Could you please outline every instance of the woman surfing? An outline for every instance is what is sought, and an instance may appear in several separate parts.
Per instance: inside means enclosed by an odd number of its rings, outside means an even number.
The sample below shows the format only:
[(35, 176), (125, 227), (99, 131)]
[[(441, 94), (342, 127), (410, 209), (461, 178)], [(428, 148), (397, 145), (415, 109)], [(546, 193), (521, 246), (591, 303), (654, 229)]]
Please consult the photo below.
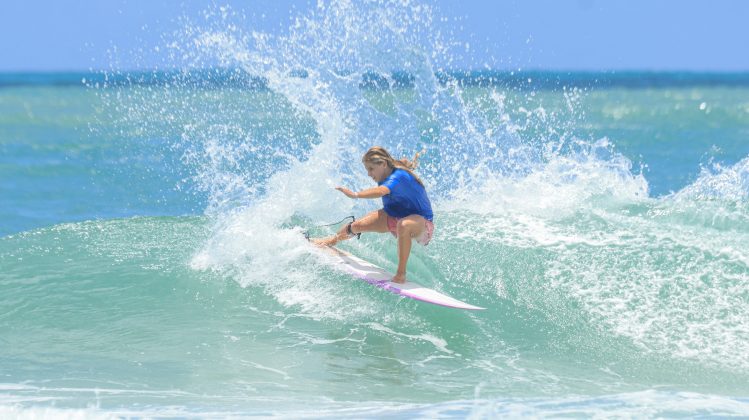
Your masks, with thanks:
[(358, 234), (365, 232), (391, 233), (398, 239), (398, 266), (396, 274), (391, 280), (396, 283), (406, 283), (406, 268), (411, 249), (412, 239), (425, 246), (432, 239), (434, 229), (432, 208), (423, 183), (413, 171), (418, 164), (418, 152), (411, 161), (406, 159), (396, 160), (382, 147), (374, 146), (365, 153), (362, 160), (368, 174), (378, 185), (358, 192), (340, 186), (336, 188), (348, 197), (355, 199), (373, 199), (382, 198), (383, 208), (369, 213), (361, 218), (343, 227), (333, 236), (327, 238), (313, 239), (314, 243), (324, 246), (334, 246), (340, 241), (349, 239)]

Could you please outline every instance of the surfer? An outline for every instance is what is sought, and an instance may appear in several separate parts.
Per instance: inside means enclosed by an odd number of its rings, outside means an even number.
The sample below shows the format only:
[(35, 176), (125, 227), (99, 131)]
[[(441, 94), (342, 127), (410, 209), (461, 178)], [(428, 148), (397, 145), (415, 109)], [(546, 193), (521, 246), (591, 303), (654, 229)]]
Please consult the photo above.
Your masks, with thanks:
[(373, 199), (382, 198), (383, 209), (371, 212), (359, 219), (344, 226), (334, 236), (313, 240), (317, 245), (333, 246), (340, 241), (349, 239), (363, 232), (391, 233), (397, 238), (399, 263), (396, 274), (391, 281), (398, 283), (406, 283), (406, 267), (413, 239), (426, 247), (432, 237), (434, 228), (432, 208), (423, 183), (413, 171), (417, 167), (419, 152), (414, 156), (413, 160), (404, 159), (396, 160), (382, 147), (376, 146), (371, 148), (363, 155), (362, 162), (368, 174), (379, 186), (356, 192), (341, 186), (335, 188), (348, 197), (355, 199)]

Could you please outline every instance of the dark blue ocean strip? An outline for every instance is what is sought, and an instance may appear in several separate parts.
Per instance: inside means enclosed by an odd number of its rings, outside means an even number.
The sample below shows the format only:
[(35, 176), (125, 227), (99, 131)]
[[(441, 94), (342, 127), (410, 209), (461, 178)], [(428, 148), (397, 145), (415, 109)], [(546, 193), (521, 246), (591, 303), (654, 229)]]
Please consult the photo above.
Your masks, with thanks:
[[(749, 87), (749, 72), (719, 73), (631, 71), (590, 72), (534, 71), (484, 71), (439, 71), (435, 73), (436, 79), (444, 85), (453, 83), (462, 87), (495, 87), (526, 90), (558, 90), (564, 88), (604, 89), (613, 88), (639, 89), (646, 88), (721, 87)], [(0, 87), (47, 86), (87, 86), (92, 87), (143, 86), (175, 86), (199, 88), (222, 88), (229, 87), (252, 90), (267, 90), (267, 82), (264, 78), (251, 75), (239, 69), (208, 69), (204, 70), (142, 71), (109, 73), (103, 72), (32, 72), (0, 73)], [(405, 71), (395, 71), (388, 74), (364, 72), (359, 85), (362, 89), (379, 90), (410, 88), (415, 85), (415, 76)], [(307, 78), (307, 72), (302, 69), (290, 72), (289, 77)]]

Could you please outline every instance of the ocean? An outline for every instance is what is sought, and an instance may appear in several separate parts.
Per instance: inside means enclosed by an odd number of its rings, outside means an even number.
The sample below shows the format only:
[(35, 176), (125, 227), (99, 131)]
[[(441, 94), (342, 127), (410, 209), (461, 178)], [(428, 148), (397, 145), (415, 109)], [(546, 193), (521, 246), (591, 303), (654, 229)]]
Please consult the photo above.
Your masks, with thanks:
[[(284, 35), (259, 34), (237, 23), (241, 16), (223, 9), (164, 38), (162, 69), (0, 74), (0, 418), (222, 417), (267, 416), (296, 418), (689, 417), (749, 416), (749, 73), (639, 72), (585, 72), (508, 69), (460, 70), (450, 66), (450, 38), (432, 29), (435, 11), (412, 2), (396, 2), (388, 7), (333, 2), (299, 17)], [(415, 245), (408, 265), (409, 278), (487, 310), (474, 312), (434, 306), (388, 294), (331, 267), (305, 240), (302, 232), (330, 233), (323, 225), (381, 208), (379, 200), (349, 200), (333, 188), (342, 184), (358, 191), (373, 185), (359, 159), (372, 145), (382, 145), (401, 158), (425, 151), (417, 171), (425, 182), (435, 211), (435, 237), (427, 247)], [(397, 264), (396, 241), (389, 235), (366, 234), (339, 246), (393, 272)]]

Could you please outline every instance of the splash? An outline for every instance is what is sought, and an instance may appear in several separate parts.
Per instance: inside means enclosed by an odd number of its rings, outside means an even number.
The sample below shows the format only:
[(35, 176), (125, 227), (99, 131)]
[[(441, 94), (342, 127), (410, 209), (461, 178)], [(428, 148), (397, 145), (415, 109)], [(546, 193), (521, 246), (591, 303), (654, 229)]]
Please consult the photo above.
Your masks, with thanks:
[[(307, 13), (294, 16), (285, 36), (258, 32), (245, 25), (246, 16), (225, 6), (209, 10), (198, 19), (183, 18), (183, 27), (166, 42), (167, 60), (183, 70), (154, 86), (148, 85), (129, 90), (124, 122), (176, 139), (171, 146), (193, 173), (190, 184), (209, 197), (206, 212), (215, 221), (215, 234), (194, 257), (193, 268), (227, 270), (243, 285), (262, 285), (279, 299), (310, 307), (332, 293), (328, 290), (312, 293), (308, 299), (295, 299), (311, 289), (312, 275), (295, 267), (311, 266), (299, 234), (287, 227), (372, 211), (377, 203), (353, 202), (332, 190), (338, 184), (360, 189), (371, 185), (358, 163), (364, 151), (376, 143), (403, 157), (424, 150), (419, 172), (439, 208), (484, 212), (513, 205), (482, 198), (522, 197), (522, 191), (562, 198), (539, 205), (527, 200), (515, 200), (515, 211), (545, 207), (547, 213), (558, 213), (561, 208), (573, 209), (578, 201), (601, 195), (639, 196), (648, 194), (644, 179), (630, 174), (631, 164), (604, 139), (594, 144), (570, 137), (566, 128), (579, 117), (576, 105), (582, 93), (576, 89), (563, 90), (564, 114), (547, 111), (534, 91), (474, 88), (445, 70), (454, 62), (449, 51), (457, 42), (437, 29), (438, 13), (429, 6), (406, 0), (320, 3)], [(382, 242), (374, 242), (376, 255), (385, 252)], [(339, 305), (342, 299), (330, 298), (328, 307)], [(458, 231), (466, 226), (445, 226)], [(273, 279), (281, 287), (260, 279)]]
[(739, 202), (746, 202), (749, 197), (749, 158), (745, 158), (731, 166), (726, 166), (716, 163), (709, 168), (703, 167), (699, 176), (695, 182), (678, 192), (674, 197), (677, 200), (689, 199), (704, 200), (717, 200)]
[[(437, 29), (442, 19), (434, 8), (406, 0), (320, 3), (310, 11), (293, 16), (285, 34), (254, 32), (242, 13), (224, 7), (207, 11), (200, 19), (184, 19), (183, 28), (166, 42), (166, 60), (184, 70), (155, 85), (139, 85), (127, 91), (129, 105), (122, 107), (124, 126), (173, 139), (171, 146), (191, 174), (184, 183), (207, 195), (206, 214), (213, 220), (213, 233), (189, 262), (193, 269), (219, 271), (245, 287), (262, 289), (287, 308), (298, 308), (304, 316), (355, 322), (382, 311), (381, 302), (349, 294), (331, 271), (311, 255), (301, 233), (303, 227), (377, 209), (377, 203), (349, 200), (332, 189), (338, 184), (360, 189), (371, 185), (358, 161), (369, 146), (382, 145), (399, 157), (425, 150), (418, 172), (427, 185), (438, 215), (436, 240), (428, 252), (415, 251), (412, 264), (430, 274), (441, 273), (450, 278), (435, 285), (473, 294), (479, 304), (491, 306), (508, 300), (532, 313), (540, 310), (553, 331), (584, 330), (586, 346), (608, 353), (596, 334), (601, 331), (654, 354), (735, 367), (749, 363), (730, 349), (745, 342), (744, 300), (731, 298), (748, 279), (740, 271), (748, 262), (740, 244), (745, 238), (746, 163), (704, 174), (694, 185), (670, 198), (650, 198), (646, 179), (608, 138), (592, 140), (571, 135), (586, 116), (579, 104), (586, 91), (565, 87), (552, 98), (544, 92), (496, 85), (473, 86), (451, 73), (453, 36)], [(393, 264), (393, 244), (372, 235), (351, 246), (381, 265)], [(722, 219), (713, 218), (701, 198), (717, 196), (735, 200), (736, 210)], [(710, 229), (735, 230), (728, 239)]]

